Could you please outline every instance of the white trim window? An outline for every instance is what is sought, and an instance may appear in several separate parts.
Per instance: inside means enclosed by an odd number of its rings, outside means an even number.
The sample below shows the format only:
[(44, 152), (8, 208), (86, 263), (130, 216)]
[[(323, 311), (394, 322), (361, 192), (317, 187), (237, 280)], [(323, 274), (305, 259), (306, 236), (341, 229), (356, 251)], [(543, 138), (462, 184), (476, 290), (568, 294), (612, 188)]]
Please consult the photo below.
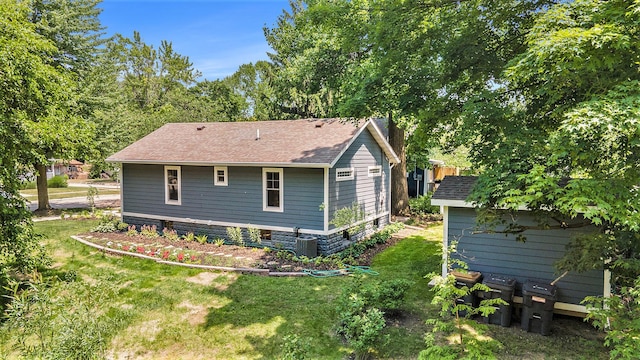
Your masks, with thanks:
[(354, 168), (337, 168), (336, 171), (336, 181), (342, 181), (353, 180), (355, 177), (355, 173)]
[(228, 168), (225, 166), (214, 166), (214, 185), (217, 186), (228, 186)]
[(181, 166), (165, 166), (164, 169), (165, 195), (165, 203), (172, 205), (181, 205)]
[(284, 187), (283, 182), (283, 168), (263, 168), (263, 211), (283, 212), (283, 191)]
[(380, 177), (382, 174), (382, 167), (381, 165), (378, 165), (374, 166), (369, 166), (368, 169), (368, 177)]

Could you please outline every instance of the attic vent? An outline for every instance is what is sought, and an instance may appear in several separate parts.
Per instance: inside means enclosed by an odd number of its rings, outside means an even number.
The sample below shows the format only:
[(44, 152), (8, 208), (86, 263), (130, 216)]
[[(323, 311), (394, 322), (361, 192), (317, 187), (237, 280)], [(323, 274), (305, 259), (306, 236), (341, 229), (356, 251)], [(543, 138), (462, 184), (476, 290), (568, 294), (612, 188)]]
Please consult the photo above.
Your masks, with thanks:
[(204, 129), (206, 127), (203, 125), (196, 128), (198, 129), (196, 130), (200, 131)]
[(325, 124), (322, 122), (317, 123), (315, 124), (315, 128), (320, 128)]

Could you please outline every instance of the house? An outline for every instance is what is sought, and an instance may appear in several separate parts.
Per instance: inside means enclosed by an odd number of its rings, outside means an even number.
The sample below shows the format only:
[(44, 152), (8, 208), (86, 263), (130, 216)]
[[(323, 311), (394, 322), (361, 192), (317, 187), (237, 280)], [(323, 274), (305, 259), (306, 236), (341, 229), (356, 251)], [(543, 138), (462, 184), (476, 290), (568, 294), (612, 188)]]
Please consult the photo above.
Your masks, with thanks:
[[(227, 238), (226, 227), (258, 228), (264, 243), (288, 249), (295, 249), (296, 237), (311, 236), (316, 238), (319, 252), (325, 254), (337, 252), (378, 228), (386, 225), (390, 219), (390, 167), (400, 161), (375, 123), (363, 120), (355, 124), (338, 119), (308, 119), (296, 120), (252, 122), (176, 123), (167, 124), (107, 159), (111, 162), (121, 163), (121, 189), (123, 222), (137, 225), (156, 225), (159, 229), (172, 228), (178, 231), (208, 234), (210, 238)], [(342, 228), (337, 228), (330, 223), (337, 210), (350, 206), (355, 202), (364, 210), (366, 217), (359, 222), (366, 229), (352, 236)]]
[[(452, 241), (458, 241), (456, 256), (460, 257), (469, 265), (469, 269), (483, 273), (495, 273), (514, 277), (517, 281), (515, 303), (522, 303), (521, 290), (522, 283), (528, 279), (550, 283), (561, 275), (554, 269), (554, 263), (562, 257), (570, 238), (579, 233), (595, 229), (592, 227), (537, 230), (530, 229), (525, 232), (526, 242), (516, 241), (516, 235), (488, 231), (476, 222), (476, 213), (475, 206), (467, 200), (478, 178), (469, 176), (446, 176), (432, 197), (432, 205), (441, 206), (444, 224), (443, 239), (443, 247), (447, 248)], [(557, 301), (554, 308), (554, 312), (580, 316), (587, 313), (587, 309), (579, 303), (587, 296), (610, 295), (610, 275), (608, 270), (593, 270), (583, 273), (569, 273), (557, 282)], [(517, 212), (517, 224), (533, 226), (537, 224), (531, 213), (524, 208)], [(443, 257), (442, 276), (446, 275), (448, 258), (445, 251)]]
[(71, 179), (88, 179), (88, 172), (83, 169), (87, 165), (79, 161), (74, 159), (69, 161), (54, 159), (50, 159), (51, 165), (47, 169), (47, 180), (55, 176), (63, 175), (67, 175)]
[(430, 159), (429, 162), (432, 168), (423, 169), (415, 166), (413, 171), (407, 173), (408, 193), (409, 197), (418, 197), (436, 190), (440, 182), (445, 176), (454, 175), (459, 175), (460, 169), (453, 166), (447, 166), (443, 160)]

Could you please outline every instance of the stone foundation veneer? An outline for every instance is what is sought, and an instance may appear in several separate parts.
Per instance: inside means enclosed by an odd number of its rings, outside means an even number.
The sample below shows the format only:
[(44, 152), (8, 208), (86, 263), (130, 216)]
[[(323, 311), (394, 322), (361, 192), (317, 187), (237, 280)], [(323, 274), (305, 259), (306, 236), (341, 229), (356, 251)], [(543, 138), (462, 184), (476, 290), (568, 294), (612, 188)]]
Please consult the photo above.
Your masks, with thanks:
[[(313, 235), (300, 232), (298, 236), (303, 237), (311, 236), (317, 238), (318, 244), (318, 254), (324, 255), (328, 255), (342, 251), (352, 244), (362, 239), (389, 224), (389, 218), (387, 214), (378, 218), (378, 227), (374, 226), (374, 220), (368, 221), (365, 225), (365, 230), (354, 235), (348, 240), (343, 237), (343, 232), (339, 232), (328, 235)], [(229, 241), (226, 230), (226, 227), (182, 222), (173, 222), (173, 228), (180, 236), (192, 231), (195, 235), (206, 234), (210, 241), (220, 238)], [(294, 232), (275, 231), (271, 231), (271, 240), (263, 240), (261, 245), (279, 249), (283, 249), (295, 251), (296, 245), (296, 236)], [(164, 221), (139, 217), (123, 216), (123, 222), (131, 225), (135, 225), (138, 232), (143, 225), (156, 226), (159, 233), (161, 233), (165, 225)], [(243, 234), (245, 241), (249, 239), (248, 233), (246, 228), (242, 228)]]

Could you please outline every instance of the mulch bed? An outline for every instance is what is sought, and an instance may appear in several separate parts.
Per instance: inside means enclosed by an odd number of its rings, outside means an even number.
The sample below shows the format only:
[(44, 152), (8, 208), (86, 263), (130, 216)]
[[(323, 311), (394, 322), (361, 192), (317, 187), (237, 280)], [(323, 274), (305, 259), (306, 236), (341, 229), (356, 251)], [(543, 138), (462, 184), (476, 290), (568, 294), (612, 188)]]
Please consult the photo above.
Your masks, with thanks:
[[(291, 260), (287, 253), (256, 247), (242, 247), (234, 245), (225, 245), (219, 246), (212, 243), (201, 244), (195, 241), (188, 241), (183, 239), (171, 241), (163, 237), (151, 238), (140, 235), (130, 236), (123, 232), (111, 233), (102, 233), (93, 232), (77, 235), (82, 239), (102, 246), (118, 250), (148, 255), (161, 260), (173, 261), (194, 264), (244, 268), (266, 269), (276, 272), (299, 272), (305, 269), (310, 270), (338, 270), (338, 265), (334, 262), (312, 260), (305, 262)], [(394, 245), (404, 237), (402, 232), (393, 235), (387, 242), (368, 249), (352, 265), (369, 266), (375, 255)]]

